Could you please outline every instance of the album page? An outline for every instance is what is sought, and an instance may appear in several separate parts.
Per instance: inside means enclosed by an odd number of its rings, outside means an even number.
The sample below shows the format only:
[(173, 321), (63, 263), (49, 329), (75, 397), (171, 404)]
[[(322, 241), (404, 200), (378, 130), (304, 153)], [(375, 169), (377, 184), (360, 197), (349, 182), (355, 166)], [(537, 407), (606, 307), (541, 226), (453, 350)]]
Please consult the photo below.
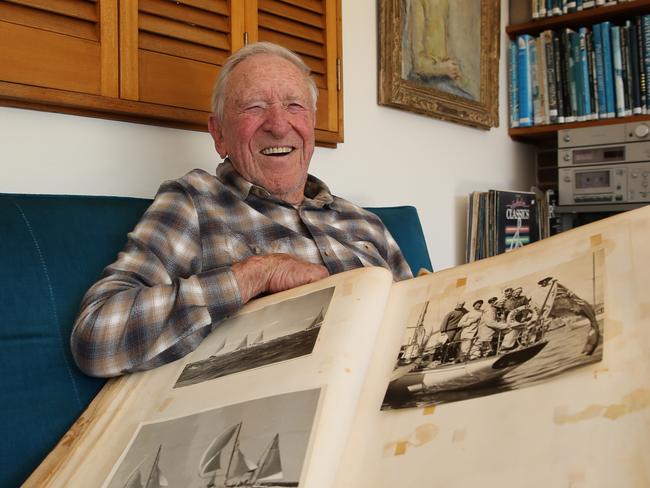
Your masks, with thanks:
[(561, 486), (576, 487), (646, 486), (650, 477), (650, 378), (650, 245), (650, 206), (569, 231), (509, 253), (394, 285), (336, 484), (337, 488), (442, 486), (447, 487)]
[(252, 301), (237, 315), (219, 325), (191, 355), (151, 371), (128, 375), (110, 382), (37, 471), (30, 478), (25, 486), (131, 488), (167, 486), (199, 487), (218, 486), (286, 486), (332, 487), (339, 465), (392, 282), (392, 274), (381, 268), (366, 268), (333, 276), (320, 282)]

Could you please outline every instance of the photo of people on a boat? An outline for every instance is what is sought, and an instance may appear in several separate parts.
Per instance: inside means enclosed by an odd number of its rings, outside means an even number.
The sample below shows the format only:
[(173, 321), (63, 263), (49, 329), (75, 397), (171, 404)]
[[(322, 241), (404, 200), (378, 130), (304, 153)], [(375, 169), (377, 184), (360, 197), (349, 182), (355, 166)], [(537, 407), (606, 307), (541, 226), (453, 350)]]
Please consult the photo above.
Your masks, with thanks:
[(272, 305), (251, 313), (239, 315), (216, 326), (215, 330), (201, 345), (193, 355), (193, 361), (186, 365), (174, 386), (176, 388), (188, 386), (240, 372), (311, 354), (334, 292), (334, 287), (331, 287)]
[(383, 410), (438, 404), (479, 397), (532, 385), (551, 378), (569, 369), (602, 360), (603, 310), (603, 279), (596, 255), (586, 255), (563, 265), (509, 282), (491, 285), (472, 293), (431, 297), (412, 311), (404, 338), (382, 406)]
[(251, 488), (298, 487), (299, 482), (319, 397), (320, 389), (314, 389), (255, 400), (169, 420), (145, 424), (140, 427), (114, 470), (106, 488), (159, 488), (163, 487), (216, 488), (236, 487)]

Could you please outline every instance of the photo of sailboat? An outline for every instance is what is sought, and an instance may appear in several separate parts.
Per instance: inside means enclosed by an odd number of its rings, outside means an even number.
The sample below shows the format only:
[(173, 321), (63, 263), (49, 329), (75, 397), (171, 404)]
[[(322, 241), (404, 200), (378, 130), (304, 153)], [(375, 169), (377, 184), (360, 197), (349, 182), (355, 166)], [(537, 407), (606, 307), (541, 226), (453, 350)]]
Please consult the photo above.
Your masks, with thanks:
[(279, 437), (278, 432), (274, 435), (271, 441), (256, 463), (247, 458), (240, 448), (239, 439), (243, 422), (239, 423), (229, 428), (216, 437), (204, 453), (199, 464), (200, 475), (209, 479), (206, 488), (248, 487), (253, 488), (298, 486), (298, 481), (285, 480), (283, 473)]
[(314, 348), (335, 288), (329, 288), (270, 306), (258, 311), (236, 317), (219, 325), (194, 354), (195, 359), (185, 366), (175, 384), (174, 388), (184, 387), (236, 373), (311, 354)]
[(601, 360), (604, 314), (601, 268), (596, 255), (586, 255), (551, 271), (549, 276), (528, 276), (467, 295), (456, 296), (453, 305), (442, 306), (443, 300), (431, 297), (422, 304), (415, 323), (406, 327), (406, 334), (395, 364), (382, 406), (383, 410), (444, 403), (478, 397), (528, 386), (551, 378), (569, 369)]
[(141, 424), (102, 488), (228, 488), (232, 487), (259, 488), (298, 487), (309, 442), (321, 390), (310, 389), (248, 401), (175, 418)]

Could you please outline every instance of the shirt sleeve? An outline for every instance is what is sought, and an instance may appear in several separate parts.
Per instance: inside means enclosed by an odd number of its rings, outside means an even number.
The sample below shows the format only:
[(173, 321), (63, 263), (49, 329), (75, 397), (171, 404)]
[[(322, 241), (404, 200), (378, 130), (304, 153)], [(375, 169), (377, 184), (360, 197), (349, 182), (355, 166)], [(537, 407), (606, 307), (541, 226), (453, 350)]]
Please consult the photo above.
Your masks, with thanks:
[(399, 281), (413, 278), (413, 274), (409, 265), (396, 242), (386, 227), (384, 225), (384, 233), (387, 244), (387, 263), (393, 274), (394, 281)]
[(179, 358), (194, 350), (209, 333), (214, 325), (240, 309), (242, 304), (238, 286), (230, 266), (225, 266), (213, 269), (202, 269), (202, 249), (197, 211), (191, 199), (178, 183), (169, 182), (162, 185), (154, 201), (134, 230), (128, 236), (127, 244), (114, 263), (105, 269), (100, 280), (89, 289), (82, 302), (80, 312), (72, 332), (71, 347), (74, 358), (81, 370), (92, 376), (108, 377), (155, 367)]

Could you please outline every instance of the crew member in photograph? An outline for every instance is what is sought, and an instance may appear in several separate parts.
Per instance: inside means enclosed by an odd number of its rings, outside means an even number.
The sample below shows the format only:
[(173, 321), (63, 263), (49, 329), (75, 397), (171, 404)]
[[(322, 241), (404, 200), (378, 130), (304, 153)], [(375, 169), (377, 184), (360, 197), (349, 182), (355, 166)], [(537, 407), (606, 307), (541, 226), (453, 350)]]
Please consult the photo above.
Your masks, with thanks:
[(459, 359), (464, 361), (478, 357), (479, 353), (479, 349), (477, 343), (476, 343), (478, 327), (484, 313), (482, 306), (484, 301), (480, 299), (473, 302), (471, 310), (463, 316), (458, 325), (461, 329), (460, 336), (461, 343), (460, 344)]
[(410, 269), (393, 238), (377, 216), (331, 193), (326, 184), (307, 173), (314, 150), (317, 89), (304, 62), (294, 52), (270, 43), (254, 43), (231, 55), (220, 71), (214, 88), (209, 130), (222, 161), (213, 175), (197, 168), (179, 179), (163, 183), (148, 210), (128, 237), (127, 244), (114, 263), (105, 269), (100, 280), (86, 293), (72, 333), (71, 346), (77, 364), (87, 374), (106, 377), (152, 368), (179, 358), (192, 351), (223, 320), (235, 313), (249, 300), (261, 294), (274, 293), (325, 278), (329, 275), (364, 266), (381, 266), (391, 270), (395, 281), (412, 277)]

